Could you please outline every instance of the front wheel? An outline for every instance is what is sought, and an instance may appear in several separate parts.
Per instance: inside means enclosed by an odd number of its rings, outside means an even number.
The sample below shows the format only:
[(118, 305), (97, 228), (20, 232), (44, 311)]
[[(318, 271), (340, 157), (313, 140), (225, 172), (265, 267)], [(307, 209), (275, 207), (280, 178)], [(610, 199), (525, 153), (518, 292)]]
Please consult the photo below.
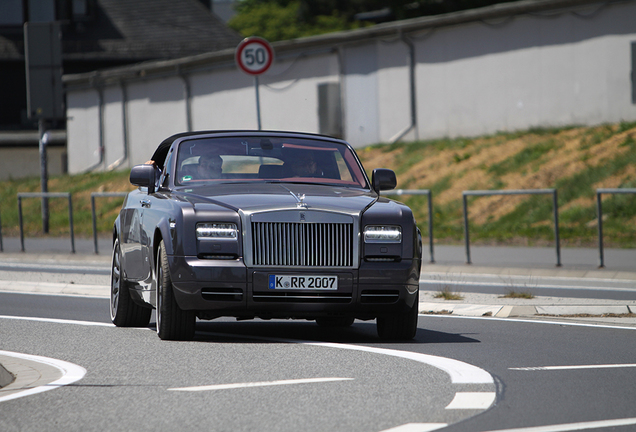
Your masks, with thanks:
[(162, 239), (159, 248), (156, 269), (156, 322), (157, 333), (160, 339), (165, 340), (192, 340), (195, 332), (196, 314), (192, 311), (186, 311), (181, 309), (176, 302), (174, 296), (173, 289), (165, 246)]
[(381, 317), (377, 317), (377, 331), (380, 338), (387, 340), (410, 340), (414, 338), (417, 330), (419, 299), (419, 291), (417, 291), (413, 306), (404, 314)]
[(127, 283), (124, 278), (122, 266), (120, 242), (116, 238), (113, 247), (111, 266), (110, 312), (110, 316), (113, 323), (119, 327), (144, 327), (148, 325), (150, 321), (152, 310), (141, 306), (137, 304), (132, 300)]

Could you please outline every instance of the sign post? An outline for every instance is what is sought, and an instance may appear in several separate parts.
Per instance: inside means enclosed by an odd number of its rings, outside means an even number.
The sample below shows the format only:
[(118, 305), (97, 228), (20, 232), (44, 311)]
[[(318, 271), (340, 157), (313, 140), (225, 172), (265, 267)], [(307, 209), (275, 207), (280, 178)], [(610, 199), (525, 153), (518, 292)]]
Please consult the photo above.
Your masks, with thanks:
[(61, 119), (65, 118), (65, 114), (62, 81), (62, 52), (60, 22), (35, 23), (27, 22), (24, 26), (24, 35), (25, 57), (27, 89), (27, 107), (29, 119), (38, 119), (41, 182), (42, 200), (42, 217), (43, 231), (46, 235), (49, 231), (49, 214), (48, 199), (45, 195), (48, 191), (47, 153), (48, 129), (51, 120)]
[(235, 59), (237, 64), (241, 70), (249, 75), (254, 76), (258, 130), (261, 130), (260, 102), (258, 74), (259, 75), (267, 71), (273, 62), (274, 54), (272, 46), (264, 39), (257, 37), (249, 37), (241, 41), (237, 47), (235, 53)]

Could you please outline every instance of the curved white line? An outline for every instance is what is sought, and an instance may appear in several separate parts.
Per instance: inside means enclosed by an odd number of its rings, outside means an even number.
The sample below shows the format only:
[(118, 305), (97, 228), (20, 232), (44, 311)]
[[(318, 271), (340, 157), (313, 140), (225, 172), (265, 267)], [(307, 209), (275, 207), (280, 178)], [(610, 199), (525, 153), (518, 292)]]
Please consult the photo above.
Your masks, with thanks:
[(323, 343), (299, 341), (299, 343), (310, 345), (352, 350), (368, 352), (403, 358), (427, 364), (434, 367), (442, 370), (451, 376), (451, 383), (462, 384), (493, 384), (495, 379), (485, 370), (473, 365), (458, 360), (442, 357), (412, 352), (381, 348), (354, 345), (334, 343)]
[(2, 402), (26, 396), (43, 392), (61, 387), (75, 382), (83, 378), (87, 371), (82, 367), (72, 363), (56, 359), (45, 357), (5, 351), (0, 351), (0, 355), (8, 356), (45, 364), (53, 367), (59, 370), (62, 374), (61, 378), (45, 385), (33, 388), (29, 388), (19, 392), (9, 395), (0, 398), (0, 402)]
[(111, 323), (107, 323), (86, 321), (60, 319), (46, 318), (32, 317), (12, 316), (0, 315), (0, 319), (8, 319), (28, 321), (46, 322), (50, 323), (67, 324), (81, 325), (88, 326), (94, 326), (115, 327), (115, 325)]
[(403, 358), (420, 362), (442, 370), (450, 375), (452, 383), (467, 384), (493, 384), (495, 379), (485, 370), (475, 366), (458, 360), (413, 352), (347, 344), (314, 342), (309, 341), (253, 336), (248, 336), (211, 332), (201, 332), (205, 334), (248, 339), (275, 341), (285, 343), (295, 343), (314, 346), (318, 346), (367, 352)]

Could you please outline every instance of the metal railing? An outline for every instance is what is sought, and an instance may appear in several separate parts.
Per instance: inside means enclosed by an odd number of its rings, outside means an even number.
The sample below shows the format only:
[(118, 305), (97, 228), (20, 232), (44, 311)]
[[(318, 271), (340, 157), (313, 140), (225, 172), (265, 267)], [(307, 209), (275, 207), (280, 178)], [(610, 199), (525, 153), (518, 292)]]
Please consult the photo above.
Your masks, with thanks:
[[(536, 195), (541, 194), (553, 196), (553, 211), (556, 257), (557, 262), (556, 266), (561, 266), (560, 236), (559, 231), (557, 189), (523, 189), (521, 190), (470, 190), (462, 192), (464, 232), (465, 236), (466, 263), (471, 265), (470, 241), (467, 196), (519, 195)], [(22, 198), (64, 198), (68, 199), (70, 235), (72, 253), (75, 253), (74, 225), (71, 193), (66, 192), (56, 193), (23, 192), (17, 194), (18, 203), (21, 251), (25, 252), (22, 204)], [(596, 190), (597, 201), (598, 234), (599, 256), (599, 267), (604, 267), (603, 221), (602, 194), (636, 194), (636, 188), (600, 188)], [(383, 192), (382, 195), (426, 195), (428, 208), (428, 227), (430, 262), (434, 262), (433, 208), (431, 191), (427, 189), (397, 189)], [(96, 198), (111, 197), (125, 197), (129, 192), (92, 192), (91, 197), (92, 227), (95, 253), (98, 254), (98, 239), (96, 217)], [(2, 222), (0, 218), (0, 252), (3, 252)]]
[(559, 236), (558, 211), (557, 193), (556, 189), (527, 189), (525, 190), (480, 190), (462, 191), (463, 207), (464, 229), (465, 236), (466, 258), (466, 263), (471, 265), (469, 230), (467, 206), (467, 196), (480, 196), (503, 195), (527, 195), (550, 194), (553, 196), (553, 206), (554, 228), (556, 247), (556, 256), (557, 262), (556, 266), (561, 267), (560, 239)]
[(434, 247), (433, 224), (433, 215), (432, 196), (432, 192), (427, 189), (418, 190), (406, 189), (394, 189), (396, 190), (387, 191), (383, 192), (383, 195), (426, 195), (428, 204), (428, 225), (429, 243), (430, 263), (434, 263)]
[(92, 192), (91, 195), (91, 204), (92, 220), (92, 224), (94, 244), (94, 250), (95, 254), (98, 254), (98, 240), (96, 218), (96, 211), (95, 198), (100, 197), (126, 197), (129, 192)]
[(600, 188), (596, 190), (597, 202), (597, 209), (598, 231), (599, 253), (599, 266), (600, 268), (604, 267), (604, 257), (603, 234), (602, 201), (601, 196), (603, 193), (608, 194), (636, 194), (636, 189), (632, 188)]
[(30, 193), (25, 192), (17, 194), (18, 202), (19, 220), (21, 251), (25, 252), (23, 226), (22, 203), (22, 198), (66, 198), (68, 201), (71, 248), (72, 253), (75, 253), (74, 229), (73, 222), (73, 215), (71, 194), (67, 192), (61, 193), (42, 193), (34, 192)]

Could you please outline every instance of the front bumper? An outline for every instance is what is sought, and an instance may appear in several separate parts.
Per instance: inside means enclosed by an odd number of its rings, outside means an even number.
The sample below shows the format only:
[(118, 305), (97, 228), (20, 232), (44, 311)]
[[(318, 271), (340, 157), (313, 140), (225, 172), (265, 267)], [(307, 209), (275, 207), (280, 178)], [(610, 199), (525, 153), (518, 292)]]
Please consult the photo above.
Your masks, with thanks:
[[(183, 310), (195, 310), (200, 318), (211, 319), (223, 316), (242, 318), (287, 318), (310, 319), (328, 316), (343, 316), (367, 319), (397, 314), (408, 311), (412, 307), (415, 300), (419, 282), (420, 260), (404, 260), (400, 262), (362, 263), (358, 269), (294, 268), (248, 269), (241, 260), (208, 260), (187, 256), (168, 256), (176, 301)], [(280, 275), (338, 275), (338, 290), (284, 289), (270, 289), (268, 282), (270, 274)]]

